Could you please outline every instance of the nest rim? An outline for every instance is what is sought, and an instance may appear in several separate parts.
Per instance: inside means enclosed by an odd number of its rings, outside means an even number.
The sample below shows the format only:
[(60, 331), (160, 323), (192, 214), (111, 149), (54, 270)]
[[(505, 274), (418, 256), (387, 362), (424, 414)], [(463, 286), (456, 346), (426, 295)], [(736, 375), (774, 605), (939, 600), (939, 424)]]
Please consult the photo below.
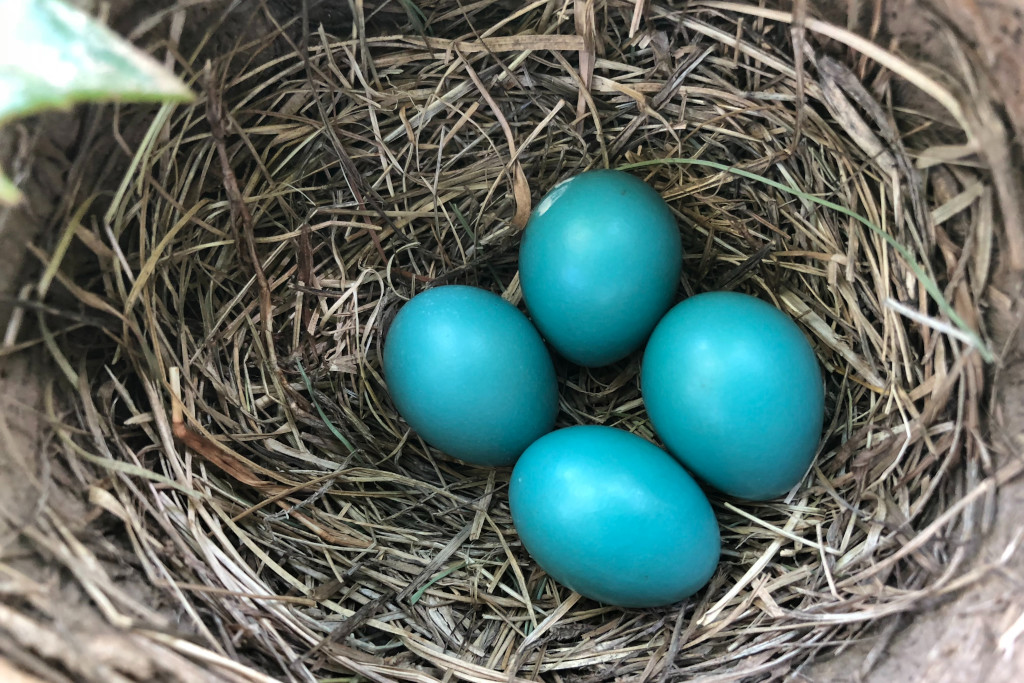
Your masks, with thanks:
[[(784, 39), (792, 22), (766, 10), (761, 35), (737, 19), (759, 11), (711, 2), (656, 12), (646, 47), (630, 55), (599, 30), (600, 16), (547, 18), (563, 31), (544, 38), (580, 47), (595, 63), (589, 86), (561, 52), (536, 48), (537, 34), (499, 35), (512, 24), (497, 15), (488, 34), (507, 43), (366, 34), (307, 43), (308, 53), (275, 55), (273, 78), (258, 66), (233, 79), (214, 61), (204, 98), (163, 118), (104, 214), (66, 225), (103, 267), (83, 286), (59, 268), (51, 275), (74, 299), (117, 318), (102, 334), (116, 343), (114, 371), (83, 394), (78, 417), (93, 439), (62, 423), (66, 457), (85, 486), (109, 480), (108, 506), (135, 544), (145, 575), (161, 579), (210, 652), (233, 659), (244, 654), (198, 615), (230, 631), (263, 614), (244, 652), (254, 666), (301, 678), (338, 667), (369, 677), (425, 678), (449, 668), (466, 680), (507, 680), (526, 671), (568, 673), (598, 681), (621, 675), (708, 676), (724, 665), (736, 677), (804, 663), (828, 642), (852, 643), (868, 625), (937, 599), (968, 577), (968, 550), (991, 520), (975, 511), (991, 505), (987, 485), (1013, 475), (994, 467), (981, 416), (987, 396), (982, 286), (991, 277), (993, 237), (980, 234), (992, 191), (964, 166), (922, 166), (862, 99), (840, 62), (792, 65), (792, 45), (765, 47), (765, 36)], [(527, 179), (561, 177), (602, 164), (639, 172), (669, 200), (688, 239), (681, 295), (705, 290), (704, 282), (757, 294), (799, 319), (830, 375), (828, 445), (802, 486), (781, 502), (749, 504), (711, 496), (723, 527), (723, 566), (703, 593), (672, 609), (634, 611), (598, 606), (544, 580), (516, 540), (502, 495), (508, 472), (467, 467), (439, 456), (405, 428), (388, 402), (379, 366), (381, 333), (403, 300), (433, 283), (476, 283), (521, 305), (513, 253), (524, 212), (547, 188)], [(637, 411), (636, 356), (605, 370), (558, 365), (564, 400), (558, 424), (611, 424), (658, 442)], [(969, 134), (969, 115), (937, 80), (871, 44), (874, 73), (923, 82)], [(707, 43), (677, 46), (667, 66), (659, 64), (657, 27), (670, 16)], [(68, 380), (89, 387), (73, 346), (49, 345)], [(729, 76), (769, 85), (770, 96), (723, 115), (745, 93)], [(658, 97), (675, 73), (696, 81), (677, 106)], [(955, 125), (893, 107), (897, 120), (957, 134)], [(920, 198), (914, 180), (926, 170), (948, 185)], [(363, 186), (345, 179), (374, 163), (379, 173)], [(511, 68), (503, 59), (526, 50), (542, 53)], [(158, 532), (172, 539), (181, 556), (159, 551)], [(655, 145), (694, 152), (651, 159)], [(448, 16), (445, 35), (459, 34), (460, 19)], [(397, 102), (423, 102), (413, 116)], [(765, 78), (766, 65), (780, 65), (776, 79)], [(121, 408), (103, 416), (103, 398)], [(788, 111), (802, 96), (814, 105)]]

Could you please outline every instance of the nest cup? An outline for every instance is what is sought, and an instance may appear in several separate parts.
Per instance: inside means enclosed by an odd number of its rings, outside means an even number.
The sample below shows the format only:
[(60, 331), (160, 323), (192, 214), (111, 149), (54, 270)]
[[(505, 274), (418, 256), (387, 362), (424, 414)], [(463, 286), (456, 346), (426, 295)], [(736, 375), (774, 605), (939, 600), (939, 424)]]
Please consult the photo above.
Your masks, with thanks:
[[(898, 632), (965, 590), (998, 598), (1018, 562), (998, 496), (1020, 473), (1004, 428), (1019, 430), (1019, 396), (1002, 379), (1016, 376), (1014, 319), (1023, 257), (1013, 109), (970, 41), (949, 29), (950, 14), (904, 5), (933, 26), (943, 45), (894, 40), (900, 19), (875, 6), (824, 17), (800, 2), (793, 13), (756, 3), (356, 3), (354, 13), (290, 3), (132, 9), (124, 28), (189, 79), (199, 97), (193, 106), (107, 108), (76, 112), (74, 141), (22, 128), (31, 205), (22, 216), (43, 226), (13, 284), (3, 350), (7, 386), (23, 386), (0, 413), (7, 479), (25, 482), (5, 496), (0, 631), (19, 634), (0, 650), (11, 666), (47, 680), (627, 680), (835, 680), (847, 674), (893, 676), (887, 663), (933, 644), (901, 647)], [(708, 586), (686, 602), (662, 609), (624, 610), (592, 603), (550, 580), (520, 545), (507, 508), (508, 471), (465, 466), (428, 447), (397, 416), (382, 379), (380, 357), (387, 326), (403, 302), (431, 285), (458, 283), (486, 288), (522, 307), (515, 256), (531, 206), (559, 180), (592, 168), (626, 168), (661, 192), (678, 219), (686, 253), (678, 297), (716, 289), (752, 293), (792, 316), (811, 340), (827, 378), (826, 426), (820, 453), (801, 485), (782, 500), (749, 504), (710, 494), (722, 528), (722, 563)], [(560, 426), (603, 423), (656, 441), (640, 401), (638, 354), (611, 367), (589, 370), (559, 361)], [(1014, 639), (1011, 601), (982, 647), (986, 657)], [(948, 69), (910, 58), (904, 45), (943, 54)], [(979, 662), (968, 658), (941, 672), (974, 675)]]

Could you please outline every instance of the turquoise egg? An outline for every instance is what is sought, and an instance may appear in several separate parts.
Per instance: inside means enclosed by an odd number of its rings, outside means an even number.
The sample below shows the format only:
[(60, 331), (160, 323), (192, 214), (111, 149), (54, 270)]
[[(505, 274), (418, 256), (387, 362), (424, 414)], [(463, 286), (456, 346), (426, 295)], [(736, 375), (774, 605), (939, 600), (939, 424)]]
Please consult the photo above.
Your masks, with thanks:
[(480, 466), (510, 466), (533, 441), (553, 428), (558, 408), (557, 384), (551, 357), (539, 334), (522, 312), (495, 294), (474, 287), (451, 285), (430, 289), (414, 297), (401, 308), (388, 331), (383, 352), (384, 375), (391, 398), (403, 418), (427, 443), (454, 457)]
[(621, 607), (652, 607), (672, 604), (697, 592), (713, 575), (721, 552), (719, 530), (713, 510), (697, 483), (670, 455), (644, 439), (624, 431), (604, 426), (577, 426), (555, 431), (541, 438), (527, 449), (513, 470), (509, 491), (511, 514), (522, 543), (539, 566), (560, 583), (594, 600)]
[(751, 500), (765, 500), (781, 496), (799, 482), (811, 464), (821, 438), (824, 410), (823, 378), (812, 347), (795, 322), (767, 302), (740, 293), (714, 292), (693, 296), (672, 308), (653, 331), (644, 353), (641, 374), (642, 396), (652, 425), (670, 452), (695, 476), (728, 495)]
[(535, 324), (553, 348), (570, 361), (592, 368), (618, 361), (640, 347), (673, 301), (680, 277), (682, 252), (680, 235), (672, 212), (658, 193), (643, 181), (625, 172), (610, 170), (587, 171), (558, 184), (545, 196), (532, 213), (522, 239), (519, 257), (520, 279), (524, 300)]

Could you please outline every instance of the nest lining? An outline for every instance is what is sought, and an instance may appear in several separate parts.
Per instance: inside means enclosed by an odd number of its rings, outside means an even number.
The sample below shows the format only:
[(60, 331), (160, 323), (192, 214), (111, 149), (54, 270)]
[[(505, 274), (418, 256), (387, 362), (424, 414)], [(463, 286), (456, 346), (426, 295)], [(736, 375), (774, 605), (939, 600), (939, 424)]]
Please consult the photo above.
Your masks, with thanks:
[[(551, 680), (780, 676), (966, 584), (965, 560), (992, 512), (981, 408), (985, 395), (981, 309), (992, 262), (992, 196), (985, 173), (968, 162), (934, 163), (939, 144), (964, 138), (955, 121), (898, 105), (900, 76), (924, 74), (898, 59), (887, 68), (812, 32), (791, 32), (791, 18), (712, 2), (649, 10), (632, 33), (633, 3), (578, 4), (579, 11), (539, 2), (513, 12), (501, 2), (481, 2), (458, 10), (438, 4), (385, 35), (357, 11), (350, 40), (315, 30), (290, 44), (276, 33), (204, 65), (184, 64), (203, 93), (196, 105), (160, 111), (153, 120), (115, 119), (118, 133), (154, 120), (125, 177), (97, 173), (67, 205), (76, 211), (93, 191), (105, 192), (63, 233), (88, 250), (76, 273), (54, 271), (55, 283), (104, 320), (91, 335), (40, 318), (46, 342), (80, 399), (59, 433), (64, 454), (84, 489), (125, 528), (137, 564), (212, 657), (229, 658), (294, 681), (351, 671), (368, 679), (497, 681), (517, 677)], [(515, 266), (519, 235), (528, 207), (557, 181), (586, 169), (626, 165), (665, 196), (678, 218), (686, 251), (680, 296), (716, 289), (743, 291), (770, 301), (799, 321), (827, 372), (827, 417), (823, 448), (805, 482), (784, 501), (750, 504), (711, 496), (723, 530), (722, 564), (709, 585), (693, 599), (667, 609), (623, 610), (592, 604), (546, 578), (518, 542), (504, 497), (509, 473), (452, 462), (412, 434), (389, 402), (379, 366), (382, 337), (401, 303), (428, 286), (456, 282), (488, 288), (521, 305)], [(561, 390), (559, 426), (604, 423), (657, 441), (642, 409), (637, 357), (593, 371), (557, 362)], [(102, 156), (112, 143), (102, 135), (81, 156)], [(928, 78), (939, 100), (949, 92)]]

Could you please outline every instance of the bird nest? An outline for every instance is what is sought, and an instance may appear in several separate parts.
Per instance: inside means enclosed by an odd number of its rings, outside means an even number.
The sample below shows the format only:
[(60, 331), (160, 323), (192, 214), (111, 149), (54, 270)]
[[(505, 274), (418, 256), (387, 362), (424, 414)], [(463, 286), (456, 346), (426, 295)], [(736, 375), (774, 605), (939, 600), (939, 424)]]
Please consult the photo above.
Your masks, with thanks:
[[(281, 23), (260, 4), (265, 33), (217, 54), (169, 50), (200, 96), (194, 104), (149, 110), (122, 108), (76, 150), (81, 165), (40, 277), (25, 294), (39, 301), (38, 330), (72, 396), (66, 414), (55, 396), (51, 422), (69, 486), (88, 495), (124, 556), (158, 590), (148, 612), (87, 572), (78, 577), (107, 616), (135, 623), (171, 614), (146, 637), (234, 679), (280, 676), (290, 680), (542, 680), (737, 679), (785, 674), (969, 583), (968, 556), (991, 520), (998, 473), (987, 448), (985, 363), (995, 352), (983, 315), (999, 233), (991, 171), (969, 154), (986, 121), (944, 78), (812, 15), (710, 1), (656, 7), (643, 2), (357, 4), (336, 36), (305, 18)], [(402, 302), (429, 287), (458, 282), (492, 290), (522, 308), (517, 272), (517, 249), (530, 207), (558, 181), (591, 168), (626, 168), (658, 190), (678, 217), (685, 253), (679, 296), (734, 289), (769, 301), (800, 323), (821, 361), (827, 384), (825, 435), (813, 467), (786, 499), (749, 504), (709, 493), (722, 529), (722, 562), (709, 584), (690, 600), (662, 609), (626, 610), (590, 602), (547, 578), (519, 542), (506, 501), (510, 470), (466, 466), (427, 446), (396, 414), (381, 374), (382, 339)], [(559, 360), (560, 425), (611, 425), (657, 442), (641, 403), (638, 354), (610, 367), (587, 370)], [(54, 293), (81, 306), (71, 318), (54, 314)]]

